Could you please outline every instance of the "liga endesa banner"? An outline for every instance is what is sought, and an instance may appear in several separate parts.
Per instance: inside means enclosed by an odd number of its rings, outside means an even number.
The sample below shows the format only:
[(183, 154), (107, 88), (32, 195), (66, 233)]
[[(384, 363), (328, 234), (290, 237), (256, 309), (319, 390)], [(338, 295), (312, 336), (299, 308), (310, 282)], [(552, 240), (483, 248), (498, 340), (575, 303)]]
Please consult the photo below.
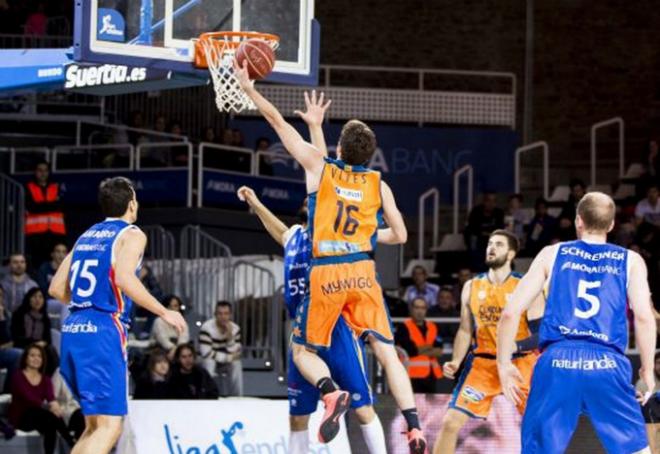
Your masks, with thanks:
[[(129, 401), (129, 416), (125, 419), (124, 430), (117, 449), (118, 454), (287, 454), (289, 450), (288, 442), (289, 432), (288, 401), (245, 398), (228, 398), (219, 400), (163, 401)], [(343, 425), (338, 437), (327, 445), (321, 445), (315, 439), (322, 415), (322, 410), (320, 406), (310, 421), (311, 454), (351, 454), (346, 429)]]

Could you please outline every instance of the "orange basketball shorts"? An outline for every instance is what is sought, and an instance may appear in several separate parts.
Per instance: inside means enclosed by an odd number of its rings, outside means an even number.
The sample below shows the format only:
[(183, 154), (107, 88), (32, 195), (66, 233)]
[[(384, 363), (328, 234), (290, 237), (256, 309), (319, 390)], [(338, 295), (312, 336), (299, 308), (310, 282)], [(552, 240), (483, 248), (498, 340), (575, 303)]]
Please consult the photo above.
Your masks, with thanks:
[[(496, 359), (476, 357), (470, 353), (467, 359), (462, 373), (454, 390), (449, 407), (463, 412), (472, 417), (485, 419), (488, 415), (494, 398), (502, 393), (498, 372)], [(514, 359), (513, 364), (519, 369), (524, 381), (521, 390), (524, 396), (518, 408), (521, 416), (524, 412), (530, 388), (532, 373), (538, 356), (534, 352)]]
[(304, 301), (299, 308), (293, 323), (293, 341), (316, 349), (330, 347), (332, 331), (339, 317), (344, 317), (345, 321), (359, 338), (372, 334), (384, 342), (393, 343), (393, 333), (391, 321), (384, 300), (381, 287), (377, 279), (374, 261), (368, 259), (349, 263), (338, 263), (313, 265), (310, 272), (309, 291)]

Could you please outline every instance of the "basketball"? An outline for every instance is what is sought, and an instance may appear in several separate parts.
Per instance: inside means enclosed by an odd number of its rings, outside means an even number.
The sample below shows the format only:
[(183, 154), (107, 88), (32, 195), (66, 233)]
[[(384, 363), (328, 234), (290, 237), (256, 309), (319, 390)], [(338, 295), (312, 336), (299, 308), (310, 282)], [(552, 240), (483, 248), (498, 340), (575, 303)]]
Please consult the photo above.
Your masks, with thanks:
[(264, 78), (272, 72), (275, 62), (275, 57), (274, 52), (270, 45), (265, 40), (259, 39), (250, 39), (241, 43), (236, 52), (235, 57), (239, 65), (242, 67), (245, 60), (248, 62), (248, 72), (250, 79), (259, 80)]

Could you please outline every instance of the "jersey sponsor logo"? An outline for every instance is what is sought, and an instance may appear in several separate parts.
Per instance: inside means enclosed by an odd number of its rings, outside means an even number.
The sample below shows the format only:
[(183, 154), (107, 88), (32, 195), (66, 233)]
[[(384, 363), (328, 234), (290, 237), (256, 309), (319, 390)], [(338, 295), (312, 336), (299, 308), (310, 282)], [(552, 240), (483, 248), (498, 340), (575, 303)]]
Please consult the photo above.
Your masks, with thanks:
[(489, 324), (496, 324), (499, 322), (503, 308), (498, 306), (479, 306), (479, 318), (482, 323)]
[(348, 290), (372, 288), (374, 284), (373, 280), (369, 277), (351, 277), (349, 278), (339, 279), (335, 281), (329, 282), (321, 285), (322, 295), (329, 295)]
[(362, 399), (362, 398), (361, 394), (357, 393), (353, 393), (352, 396), (351, 395), (353, 401), (358, 401)]
[(342, 198), (348, 200), (361, 202), (363, 199), (363, 193), (361, 190), (357, 190), (349, 189), (338, 186), (335, 189), (337, 195)]
[(569, 255), (579, 257), (586, 260), (593, 261), (598, 261), (606, 259), (621, 261), (625, 259), (625, 253), (621, 251), (610, 250), (598, 253), (592, 254), (578, 247), (574, 246), (564, 246), (560, 248), (560, 255)]
[(579, 330), (575, 328), (569, 328), (561, 324), (558, 328), (559, 328), (561, 334), (565, 336), (569, 336), (592, 337), (599, 340), (605, 342), (609, 342), (609, 336), (603, 333), (598, 333), (590, 329), (588, 330)]
[(620, 275), (620, 269), (616, 267), (608, 265), (600, 265), (590, 266), (583, 263), (579, 263), (568, 261), (562, 265), (561, 270), (562, 271), (568, 270), (575, 271), (585, 272), (591, 274), (595, 273), (598, 274), (605, 274)]
[(98, 333), (98, 327), (89, 321), (86, 323), (72, 323), (64, 324), (61, 329), (61, 333), (74, 333), (72, 334), (81, 333), (85, 334), (90, 333)]
[(121, 42), (125, 42), (125, 21), (122, 15), (117, 10), (106, 8), (99, 8), (98, 12), (97, 35), (97, 39), (105, 41)]
[(614, 369), (618, 367), (616, 361), (612, 358), (604, 354), (600, 359), (587, 360), (581, 358), (576, 360), (566, 359), (552, 359), (552, 367), (560, 369), (581, 370), (589, 371), (592, 370), (603, 370)]
[(485, 398), (485, 394), (482, 392), (470, 386), (465, 386), (461, 393), (461, 394), (465, 400), (469, 401), (474, 403), (479, 402)]
[(141, 67), (135, 67), (131, 68), (123, 65), (115, 65), (87, 66), (83, 67), (76, 64), (70, 64), (66, 70), (66, 74), (65, 89), (78, 88), (109, 85), (132, 82), (140, 82), (146, 80), (147, 76), (147, 68)]
[(321, 253), (353, 253), (360, 252), (360, 246), (357, 244), (344, 241), (335, 241), (327, 240), (325, 241), (320, 241), (318, 244), (318, 248)]
[(80, 244), (75, 247), (75, 251), (82, 252), (102, 252), (106, 250), (107, 246), (108, 245), (102, 244)]

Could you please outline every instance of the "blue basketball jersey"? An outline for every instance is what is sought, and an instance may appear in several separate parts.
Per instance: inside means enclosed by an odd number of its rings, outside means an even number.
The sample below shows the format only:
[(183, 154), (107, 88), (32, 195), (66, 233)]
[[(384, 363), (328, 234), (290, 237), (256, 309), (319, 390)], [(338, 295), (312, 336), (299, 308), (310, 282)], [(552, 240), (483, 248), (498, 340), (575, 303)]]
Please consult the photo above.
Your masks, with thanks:
[(123, 233), (129, 229), (137, 227), (122, 220), (116, 219), (108, 219), (93, 226), (80, 236), (74, 247), (69, 277), (71, 292), (71, 300), (70, 307), (72, 311), (85, 308), (93, 308), (100, 311), (116, 314), (123, 323), (129, 324), (132, 302), (117, 286), (115, 280), (115, 268), (114, 245)]
[(285, 291), (284, 295), (286, 307), (291, 318), (295, 318), (296, 310), (303, 301), (307, 287), (307, 282), (311, 258), (311, 240), (308, 229), (298, 225), (292, 227), (293, 230), (284, 247), (284, 269)]
[(539, 335), (541, 349), (550, 344), (562, 340), (584, 340), (612, 347), (621, 352), (625, 352), (628, 340), (627, 313), (628, 254), (626, 249), (610, 244), (594, 244), (578, 240), (559, 244), (550, 280), (545, 311)]

